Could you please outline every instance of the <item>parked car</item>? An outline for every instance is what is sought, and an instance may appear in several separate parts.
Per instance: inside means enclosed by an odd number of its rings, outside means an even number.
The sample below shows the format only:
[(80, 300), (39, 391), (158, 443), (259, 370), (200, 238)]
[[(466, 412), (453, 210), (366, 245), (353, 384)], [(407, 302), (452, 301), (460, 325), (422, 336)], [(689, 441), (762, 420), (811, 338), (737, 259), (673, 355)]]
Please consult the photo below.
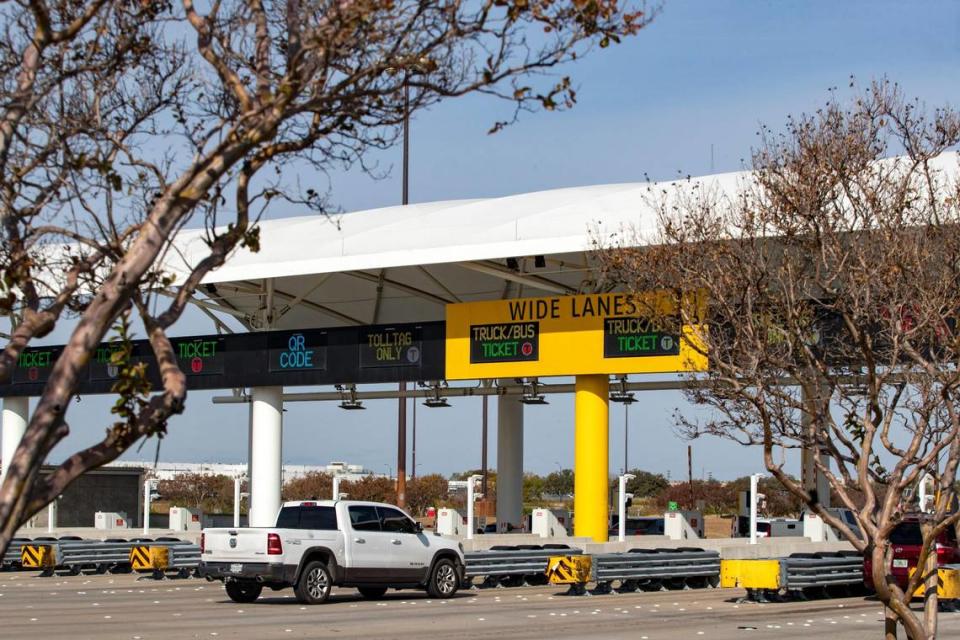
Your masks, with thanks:
[(332, 586), (355, 587), (366, 598), (380, 598), (390, 588), (424, 589), (434, 598), (452, 597), (463, 582), (465, 565), (462, 546), (457, 541), (423, 531), (421, 526), (395, 505), (355, 501), (303, 501), (283, 503), (274, 528), (229, 528), (207, 529), (202, 532), (200, 574), (210, 579), (224, 581), (227, 595), (236, 602), (252, 602), (258, 598), (264, 586), (277, 590), (292, 586), (298, 601), (308, 604), (318, 604), (327, 600)]
[[(803, 522), (798, 520), (782, 518), (757, 518), (757, 538), (776, 537), (803, 537)], [(731, 537), (750, 537), (750, 517), (741, 515), (734, 519), (731, 526)]]
[[(652, 535), (664, 535), (664, 517), (650, 516), (652, 517), (638, 517), (632, 518), (628, 517), (625, 522), (625, 536)], [(613, 538), (619, 535), (618, 519), (615, 515), (613, 518), (613, 524), (608, 533), (609, 537)]]
[[(891, 531), (890, 540), (893, 551), (891, 573), (899, 587), (905, 590), (912, 570), (917, 566), (923, 540), (919, 516), (907, 516)], [(935, 544), (938, 566), (960, 563), (960, 547), (954, 527), (949, 527), (938, 536)], [(872, 576), (872, 558), (866, 555), (864, 563), (864, 583), (870, 590), (874, 588)]]

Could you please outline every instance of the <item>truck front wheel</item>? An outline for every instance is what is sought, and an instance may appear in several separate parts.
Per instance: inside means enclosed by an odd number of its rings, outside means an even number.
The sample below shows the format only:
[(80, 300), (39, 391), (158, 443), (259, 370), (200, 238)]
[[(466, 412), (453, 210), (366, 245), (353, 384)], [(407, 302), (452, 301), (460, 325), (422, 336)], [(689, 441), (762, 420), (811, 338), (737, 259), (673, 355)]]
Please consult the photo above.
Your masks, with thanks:
[(457, 572), (457, 568), (454, 562), (448, 558), (441, 558), (435, 564), (427, 586), (427, 591), (430, 596), (434, 598), (448, 598), (453, 596), (459, 588), (459, 578)]
[(296, 584), (294, 589), (297, 600), (303, 604), (321, 604), (327, 600), (331, 591), (332, 581), (331, 576), (325, 564), (321, 561), (311, 561), (304, 568)]
[(252, 581), (228, 580), (225, 584), (225, 589), (229, 598), (235, 602), (240, 603), (250, 603), (255, 601), (260, 596), (262, 589), (262, 585)]

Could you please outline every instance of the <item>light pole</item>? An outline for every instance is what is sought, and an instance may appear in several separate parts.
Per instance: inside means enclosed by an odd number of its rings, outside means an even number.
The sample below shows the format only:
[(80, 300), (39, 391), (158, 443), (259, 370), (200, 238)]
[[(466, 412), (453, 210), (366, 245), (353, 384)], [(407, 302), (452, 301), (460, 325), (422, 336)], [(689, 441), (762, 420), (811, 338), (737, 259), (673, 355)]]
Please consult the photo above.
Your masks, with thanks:
[(757, 504), (758, 482), (763, 474), (758, 473), (750, 475), (750, 544), (753, 545), (757, 544)]
[(635, 478), (635, 475), (625, 473), (619, 477), (618, 508), (619, 515), (618, 526), (618, 541), (623, 542), (625, 538), (626, 504), (626, 485), (628, 481)]
[[(406, 469), (406, 420), (407, 416), (406, 393), (407, 385), (404, 380), (399, 383), (398, 412), (397, 468), (396, 493), (398, 506), (405, 507)], [(403, 90), (403, 115), (402, 170), (402, 206), (409, 205), (409, 180), (408, 176), (409, 160), (409, 96), (408, 71), (404, 69)], [(414, 426), (413, 445), (413, 455), (415, 464), (415, 428)]]
[(623, 473), (625, 474), (629, 471), (628, 460), (628, 434), (629, 412), (630, 403), (624, 403), (625, 414), (624, 425), (624, 454)]
[(417, 420), (417, 403), (415, 397), (412, 408), (412, 470), (411, 477), (416, 478), (417, 473), (416, 448), (417, 438), (416, 434)]

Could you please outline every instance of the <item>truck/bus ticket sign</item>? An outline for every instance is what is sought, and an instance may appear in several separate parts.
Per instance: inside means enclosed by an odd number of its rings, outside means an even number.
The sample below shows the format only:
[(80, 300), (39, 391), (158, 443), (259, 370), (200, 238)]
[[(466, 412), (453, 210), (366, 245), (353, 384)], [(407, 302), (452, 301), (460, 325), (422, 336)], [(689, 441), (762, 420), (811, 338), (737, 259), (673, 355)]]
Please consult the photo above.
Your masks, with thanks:
[[(674, 292), (644, 294), (614, 293), (488, 301), (453, 304), (446, 307), (446, 378), (450, 380), (599, 374), (670, 373), (706, 370), (707, 362), (700, 337), (701, 325), (684, 325), (678, 336), (657, 329), (653, 318), (677, 313), (680, 304), (698, 306), (685, 308), (701, 310), (702, 302), (699, 296), (683, 294), (681, 301)], [(691, 318), (703, 317), (698, 313)]]

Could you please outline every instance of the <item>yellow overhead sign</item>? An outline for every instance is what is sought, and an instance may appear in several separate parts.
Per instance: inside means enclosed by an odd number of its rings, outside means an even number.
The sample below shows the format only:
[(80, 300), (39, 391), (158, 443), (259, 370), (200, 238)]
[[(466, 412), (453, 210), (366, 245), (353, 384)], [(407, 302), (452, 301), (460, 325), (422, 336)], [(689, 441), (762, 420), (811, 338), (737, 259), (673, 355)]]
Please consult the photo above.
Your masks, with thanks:
[[(693, 345), (702, 344), (696, 326), (684, 326), (681, 337), (658, 331), (650, 321), (652, 315), (675, 313), (678, 303), (674, 294), (665, 293), (645, 295), (641, 298), (627, 293), (610, 293), (544, 298), (532, 298), (453, 304), (446, 308), (446, 377), (451, 380), (464, 379), (604, 374), (688, 372), (706, 370), (707, 357)], [(687, 304), (702, 304), (691, 296)]]

